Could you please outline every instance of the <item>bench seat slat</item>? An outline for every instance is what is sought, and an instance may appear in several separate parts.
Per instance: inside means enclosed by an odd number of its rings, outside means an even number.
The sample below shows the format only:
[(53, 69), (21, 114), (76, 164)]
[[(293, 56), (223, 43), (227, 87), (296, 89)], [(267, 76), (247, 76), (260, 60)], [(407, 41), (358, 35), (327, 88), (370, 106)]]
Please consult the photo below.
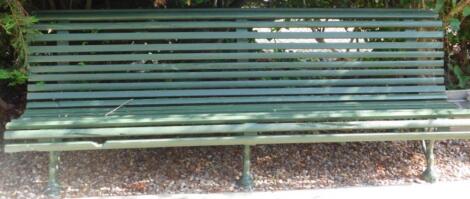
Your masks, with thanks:
[(275, 59), (298, 58), (441, 58), (445, 53), (441, 51), (406, 51), (398, 52), (393, 51), (389, 52), (337, 52), (289, 53), (286, 52), (282, 53), (193, 53), (149, 54), (118, 54), (96, 55), (66, 55), (44, 56), (29, 56), (29, 63), (54, 62), (80, 62), (103, 61), (130, 61), (153, 60), (222, 60), (245, 59)]
[[(258, 104), (233, 104), (189, 105), (167, 106), (147, 106), (141, 107), (125, 106), (110, 114), (114, 116), (139, 115), (166, 115), (179, 114), (202, 113), (235, 113), (258, 112), (296, 112), (313, 111), (350, 110), (377, 110), (400, 109), (426, 109), (430, 108), (439, 109), (449, 109), (456, 108), (455, 104), (449, 103), (443, 100), (409, 100), (405, 101), (350, 102), (312, 103), (280, 103)], [(117, 107), (115, 106), (111, 107), (87, 108), (64, 108), (60, 107), (44, 109), (29, 109), (25, 112), (24, 117), (50, 117), (54, 118), (61, 117), (104, 116)], [(446, 96), (441, 94), (442, 98)], [(122, 100), (123, 103), (128, 100)]]
[(426, 75), (440, 75), (443, 73), (443, 69), (385, 69), (371, 70), (366, 69), (362, 70), (288, 70), (266, 71), (235, 71), (213, 72), (160, 72), (138, 73), (108, 73), (86, 74), (81, 75), (77, 74), (31, 74), (29, 80), (33, 82), (36, 81), (68, 81), (119, 80), (159, 80), (198, 79), (222, 79), (245, 78), (275, 78), (284, 77), (282, 78), (294, 77), (298, 78), (303, 77), (309, 78), (316, 77), (339, 77), (362, 76), (390, 76), (403, 75), (407, 76)]
[(217, 124), (255, 122), (285, 122), (308, 121), (320, 121), (328, 118), (329, 121), (334, 120), (360, 120), (383, 119), (396, 119), (411, 118), (415, 119), (424, 118), (461, 117), (470, 116), (470, 110), (440, 109), (399, 109), (397, 110), (346, 110), (328, 111), (306, 112), (266, 112), (244, 113), (227, 113), (205, 114), (166, 115), (149, 115), (94, 117), (83, 117), (78, 120), (75, 118), (23, 118), (16, 120), (8, 125), (8, 130), (22, 130), (76, 128), (113, 127), (150, 126), (173, 125)]
[(185, 138), (148, 139), (118, 140), (109, 140), (102, 144), (91, 141), (52, 142), (40, 143), (16, 144), (5, 144), (5, 152), (40, 151), (66, 151), (89, 150), (114, 149), (145, 148), (172, 147), (209, 146), (240, 145), (272, 144), (313, 143), (363, 142), (390, 141), (424, 140), (467, 139), (470, 137), (470, 132), (466, 131), (437, 131), (435, 132), (417, 132), (395, 133), (382, 133), (384, 132), (370, 133), (340, 134), (295, 135), (243, 136), (232, 136)]
[(170, 82), (143, 82), (121, 83), (54, 83), (32, 84), (28, 85), (28, 91), (32, 92), (45, 91), (104, 91), (137, 90), (168, 89), (183, 89), (218, 88), (253, 88), (260, 87), (264, 88), (281, 87), (296, 87), (319, 86), (359, 86), (357, 85), (372, 86), (399, 85), (424, 85), (429, 84), (436, 85), (444, 83), (444, 77), (429, 77), (419, 78), (390, 78), (338, 79), (320, 79), (298, 80), (261, 80), (215, 81), (192, 81)]
[(383, 68), (396, 67), (400, 68), (417, 67), (444, 67), (444, 60), (411, 60), (407, 61), (397, 60), (395, 61), (352, 61), (322, 62), (235, 62), (189, 63), (179, 63), (169, 64), (165, 63), (157, 64), (114, 64), (92, 65), (71, 65), (35, 66), (30, 68), (30, 73), (56, 73), (79, 72), (95, 72), (118, 71), (130, 71), (163, 70), (222, 70), (235, 69), (239, 70), (254, 69), (284, 69), (288, 68), (295, 69), (303, 69), (352, 68)]
[(314, 94), (368, 94), (375, 93), (379, 94), (384, 93), (417, 93), (440, 92), (444, 86), (391, 86), (389, 87), (341, 87), (319, 88), (282, 88), (236, 89), (209, 89), (205, 90), (201, 89), (183, 90), (157, 90), (135, 91), (126, 91), (118, 92), (106, 91), (84, 92), (54, 92), (32, 93), (28, 93), (28, 99), (33, 100), (56, 99), (95, 99), (118, 98), (125, 98), (129, 99), (151, 97), (175, 97), (218, 96), (252, 96), (275, 95), (291, 95)]
[(347, 142), (397, 141), (416, 140), (435, 140), (458, 139), (469, 139), (470, 132), (466, 131), (453, 131), (451, 132), (443, 131), (437, 132), (417, 132), (395, 133), (382, 133), (384, 132), (370, 133), (340, 134), (296, 135), (245, 136), (204, 137), (192, 138), (177, 138), (155, 139), (119, 140), (111, 140), (101, 144), (91, 141), (52, 142), (42, 143), (14, 144), (5, 144), (5, 152), (40, 151), (66, 151), (89, 150), (112, 149), (147, 148), (170, 147), (210, 146), (239, 145), (272, 144), (312, 143)]
[(443, 37), (443, 32), (439, 31), (421, 31), (417, 32), (401, 31), (390, 31), (388, 32), (329, 32), (326, 34), (323, 32), (200, 32), (197, 34), (190, 32), (157, 32), (151, 33), (147, 32), (125, 33), (82, 33), (60, 34), (41, 34), (32, 36), (31, 41), (98, 41), (102, 40), (106, 41), (119, 40), (153, 40), (188, 39), (265, 39), (269, 38), (284, 39), (294, 39), (333, 38), (338, 39), (343, 38), (431, 38), (438, 39)]
[(368, 121), (317, 122), (311, 123), (307, 122), (299, 123), (257, 123), (201, 125), (175, 126), (130, 127), (108, 128), (65, 129), (18, 130), (6, 131), (4, 137), (6, 140), (17, 139), (36, 139), (59, 138), (75, 138), (98, 137), (131, 136), (160, 135), (174, 135), (197, 134), (239, 133), (254, 132), (273, 132), (296, 131), (340, 130), (377, 129), (394, 129), (447, 127), (451, 126), (455, 127), (460, 126), (470, 126), (470, 119), (428, 119), (426, 120), (391, 120)]
[(192, 21), (191, 23), (185, 22), (173, 21), (171, 22), (127, 22), (99, 23), (101, 22), (93, 23), (55, 23), (51, 24), (43, 23), (33, 25), (32, 28), (40, 30), (124, 30), (129, 29), (133, 30), (144, 29), (176, 29), (199, 28), (284, 28), (307, 27), (437, 27), (435, 28), (442, 27), (442, 21), (302, 21), (280, 22), (254, 21), (246, 21), (242, 22), (238, 21), (225, 21), (221, 22), (213, 21)]
[(92, 12), (82, 11), (75, 11), (59, 12), (47, 11), (33, 12), (37, 17), (44, 21), (58, 20), (63, 21), (87, 21), (110, 20), (127, 20), (172, 19), (256, 19), (311, 18), (352, 18), (365, 19), (369, 18), (380, 19), (401, 19), (405, 18), (414, 19), (435, 19), (439, 16), (437, 12), (414, 9), (336, 9), (333, 11), (329, 9), (247, 9), (192, 9), (190, 13), (186, 10), (179, 10), (175, 9), (169, 10), (159, 10), (159, 13), (154, 10), (119, 10), (103, 12), (97, 11)]
[[(439, 94), (408, 94), (392, 95), (339, 95), (317, 96), (286, 96), (264, 97), (224, 97), (202, 98), (162, 98), (140, 99), (135, 99), (125, 105), (130, 106), (149, 106), (153, 105), (160, 106), (170, 105), (205, 104), (231, 104), (264, 103), (272, 103), (305, 102), (314, 102), (345, 101), (343, 102), (352, 101), (369, 101), (374, 100), (374, 101), (407, 100), (445, 100), (446, 96)], [(54, 108), (59, 107), (63, 108), (78, 107), (95, 107), (118, 106), (122, 104), (124, 100), (79, 100), (81, 101), (39, 102), (28, 102), (28, 108)]]
[(170, 45), (162, 44), (134, 44), (94, 45), (80, 45), (58, 46), (33, 46), (29, 47), (29, 53), (48, 53), (57, 52), (61, 53), (82, 52), (124, 52), (128, 51), (132, 52), (141, 51), (180, 51), (223, 50), (252, 50), (275, 49), (420, 49), (442, 49), (443, 46), (441, 42), (369, 42), (367, 43), (298, 43), (248, 43), (244, 44), (230, 43), (223, 43), (219, 44), (213, 43), (183, 44), (174, 44)]

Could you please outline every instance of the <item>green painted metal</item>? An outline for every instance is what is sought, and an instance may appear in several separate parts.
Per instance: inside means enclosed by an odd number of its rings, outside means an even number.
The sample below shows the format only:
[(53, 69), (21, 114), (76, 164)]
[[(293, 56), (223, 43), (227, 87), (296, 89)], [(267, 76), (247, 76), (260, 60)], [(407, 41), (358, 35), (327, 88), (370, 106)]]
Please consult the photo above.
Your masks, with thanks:
[(283, 39), (298, 39), (327, 38), (407, 38), (433, 38), (435, 39), (443, 37), (443, 32), (439, 31), (426, 31), (415, 32), (393, 31), (389, 31), (385, 32), (329, 32), (326, 34), (323, 32), (199, 32), (195, 34), (191, 32), (158, 32), (116, 33), (74, 33), (66, 35), (56, 34), (40, 34), (32, 36), (31, 41), (99, 41), (103, 40), (107, 41), (118, 40), (158, 40), (181, 39), (251, 39), (264, 39), (268, 38)]
[(91, 65), (64, 65), (42, 66), (35, 66), (30, 68), (30, 73), (56, 73), (79, 72), (86, 72), (129, 71), (164, 70), (172, 70), (176, 71), (183, 70), (231, 70), (235, 69), (239, 70), (256, 69), (284, 69), (288, 68), (293, 69), (304, 69), (355, 68), (402, 68), (425, 67), (429, 68), (434, 67), (444, 67), (444, 60), (412, 60), (410, 61), (356, 61), (318, 62), (238, 62), (186, 63), (164, 64), (166, 63), (156, 64), (113, 64)]
[(10, 144), (5, 144), (5, 152), (9, 153), (27, 151), (66, 151), (89, 150), (112, 149), (147, 148), (170, 147), (208, 146), (239, 145), (275, 144), (310, 143), (351, 142), (396, 141), (431, 139), (435, 140), (458, 139), (470, 139), (470, 132), (466, 131), (454, 131), (450, 132), (414, 132), (392, 133), (376, 133), (332, 134), (302, 135), (287, 135), (239, 136), (211, 137), (189, 138), (146, 139), (130, 140), (111, 140), (101, 144), (90, 141), (80, 141), (62, 142), (44, 143)]
[(434, 150), (434, 146), (435, 140), (427, 140), (426, 143), (425, 158), (426, 156), (426, 168), (424, 172), (423, 173), (423, 178), (428, 182), (433, 183), (437, 181), (437, 174), (435, 170), (435, 163)]
[(295, 87), (318, 86), (354, 86), (363, 85), (367, 86), (402, 85), (423, 85), (430, 84), (435, 85), (444, 83), (444, 77), (428, 77), (422, 78), (418, 77), (416, 78), (381, 78), (347, 79), (323, 79), (301, 80), (250, 80), (228, 81), (190, 81), (168, 82), (143, 82), (121, 83), (62, 83), (58, 84), (54, 83), (32, 84), (28, 84), (28, 91), (34, 92), (41, 91), (104, 91), (108, 90), (112, 91), (129, 90), (140, 90), (163, 89), (189, 89), (212, 88), (251, 88), (262, 87), (266, 88), (273, 87)]
[(286, 95), (297, 95), (320, 94), (347, 94), (396, 93), (416, 93), (441, 92), (444, 86), (398, 86), (380, 87), (376, 87), (340, 87), (318, 88), (267, 88), (245, 89), (203, 89), (181, 90), (157, 90), (135, 91), (118, 92), (108, 91), (82, 92), (54, 92), (28, 93), (28, 99), (31, 100), (62, 99), (94, 99), (99, 98), (103, 99), (108, 98), (124, 98), (131, 99), (138, 98), (161, 97), (184, 97), (231, 96), (241, 96)]
[(202, 9), (182, 10), (173, 9), (169, 10), (159, 10), (159, 13), (154, 10), (107, 10), (107, 12), (93, 11), (65, 11), (59, 12), (43, 11), (33, 13), (42, 21), (60, 20), (61, 21), (75, 21), (82, 20), (86, 21), (109, 20), (139, 20), (162, 19), (254, 19), (311, 18), (352, 18), (365, 19), (369, 18), (380, 19), (397, 19), (401, 18), (428, 19), (435, 19), (439, 16), (437, 12), (412, 9), (333, 9)]
[[(470, 138), (470, 132), (450, 132), (442, 129), (435, 132), (413, 132), (432, 127), (469, 126), (470, 120), (457, 118), (470, 116), (469, 110), (457, 110), (453, 104), (445, 102), (443, 47), (441, 25), (436, 12), (404, 9), (316, 9), (196, 9), (192, 10), (137, 10), (77, 11), (43, 11), (35, 13), (41, 22), (33, 27), (45, 33), (33, 37), (30, 46), (30, 70), (28, 90), (28, 106), (24, 116), (8, 124), (5, 135), (7, 152), (32, 151), (57, 151), (103, 149), (219, 145), (244, 145), (244, 169), (242, 178), (246, 185), (249, 181), (249, 145), (262, 144), (410, 140), (427, 139)], [(283, 135), (255, 134), (259, 132), (277, 132), (394, 129), (402, 129), (402, 133), (378, 133)], [(341, 27), (365, 27), (363, 32), (262, 32), (253, 28), (282, 28)], [(316, 43), (307, 42), (299, 43), (280, 42), (272, 43), (256, 43), (249, 39), (316, 39)], [(362, 43), (324, 43), (317, 39), (355, 39), (364, 39)], [(96, 137), (106, 138), (104, 143), (93, 142)], [(326, 49), (332, 52), (311, 52), (312, 49)], [(347, 49), (352, 51), (343, 52), (335, 49)], [(74, 33), (60, 34), (70, 30)]]
[(443, 69), (375, 69), (366, 69), (362, 70), (284, 70), (268, 71), (264, 70), (252, 71), (234, 71), (212, 72), (159, 72), (137, 73), (108, 73), (86, 74), (82, 75), (74, 74), (31, 74), (29, 78), (30, 81), (91, 81), (96, 80), (100, 81), (105, 80), (144, 80), (148, 79), (152, 80), (171, 79), (221, 79), (244, 78), (272, 78), (277, 77), (281, 78), (294, 77), (327, 77), (360, 76), (388, 76), (405, 75), (409, 76), (422, 75), (442, 75), (444, 71)]
[(123, 117), (119, 116), (113, 117), (83, 117), (78, 120), (75, 118), (57, 118), (53, 119), (47, 118), (22, 118), (8, 124), (8, 130), (21, 130), (73, 128), (107, 127), (138, 126), (157, 126), (161, 125), (196, 124), (215, 124), (232, 123), (255, 122), (284, 122), (307, 121), (320, 121), (326, 118), (329, 120), (351, 120), (355, 119), (359, 120), (376, 119), (427, 118), (460, 117), (470, 116), (470, 110), (438, 109), (420, 109), (416, 110), (410, 109), (404, 109), (400, 110), (348, 110), (326, 111), (307, 112), (303, 111), (291, 112), (266, 112), (244, 113), (193, 114), (171, 115), (138, 115)]
[(458, 126), (470, 126), (470, 119), (431, 119), (429, 120), (408, 120), (402, 121), (398, 120), (366, 121), (332, 122), (317, 122), (311, 123), (307, 122), (301, 123), (254, 123), (232, 124), (210, 125), (174, 126), (129, 127), (109, 128), (64, 129), (30, 130), (20, 130), (6, 131), (4, 136), (6, 140), (15, 139), (33, 139), (56, 138), (74, 138), (97, 137), (130, 136), (167, 135), (180, 135), (203, 134), (233, 133), (252, 132), (272, 132), (295, 131), (341, 130), (377, 129), (424, 128)]
[(243, 169), (241, 179), (241, 183), (244, 188), (250, 190), (252, 187), (252, 179), (250, 171), (251, 163), (251, 150), (250, 145), (244, 145), (243, 148)]
[(171, 22), (124, 22), (104, 23), (100, 22), (94, 23), (42, 23), (33, 25), (32, 28), (40, 30), (121, 30), (156, 29), (175, 29), (198, 28), (273, 28), (318, 27), (442, 27), (442, 21), (301, 21), (279, 22), (257, 21), (246, 21), (242, 22), (238, 21), (209, 21), (199, 22), (201, 21), (183, 22), (173, 21)]
[(275, 59), (298, 58), (441, 58), (445, 54), (441, 51), (402, 51), (398, 52), (326, 52), (304, 53), (180, 53), (158, 54), (123, 54), (101, 55), (67, 55), (45, 56), (29, 56), (29, 63), (54, 62), (75, 62), (106, 61), (129, 61), (152, 60), (220, 60), (243, 59)]
[(49, 151), (49, 157), (48, 176), (48, 186), (47, 190), (48, 194), (51, 198), (59, 198), (60, 196), (60, 185), (58, 180), (59, 170), (60, 152), (55, 151), (51, 151), (50, 153)]
[[(231, 97), (193, 98), (160, 98), (140, 99), (136, 99), (126, 104), (127, 107), (132, 106), (149, 106), (201, 104), (229, 104), (264, 103), (310, 102), (353, 101), (357, 102), (360, 101), (372, 101), (409, 100), (445, 100), (446, 96), (439, 94), (406, 94), (392, 95), (339, 95), (317, 96), (281, 96), (249, 97)], [(41, 102), (28, 102), (28, 108), (59, 108), (88, 107), (86, 108), (95, 107), (107, 107), (118, 106), (122, 104), (124, 100), (113, 100), (108, 99), (106, 100), (90, 100), (50, 102), (51, 101)]]
[[(179, 114), (202, 113), (235, 113), (258, 112), (288, 112), (321, 111), (348, 110), (379, 110), (402, 109), (428, 109), (432, 107), (434, 109), (455, 109), (457, 105), (440, 100), (429, 101), (421, 100), (408, 100), (406, 101), (393, 101), (351, 102), (316, 103), (280, 103), (258, 104), (236, 104), (220, 105), (216, 104), (204, 105), (190, 105), (168, 106), (124, 107), (115, 111), (113, 115), (127, 116), (130, 115), (170, 115)], [(44, 109), (28, 109), (23, 117), (51, 117), (55, 118), (60, 117), (103, 116), (114, 108), (107, 107), (93, 108), (64, 108), (57, 106), (56, 108)]]
[(31, 46), (28, 52), (32, 54), (39, 53), (47, 53), (56, 52), (60, 53), (83, 52), (125, 52), (148, 51), (184, 51), (207, 50), (252, 50), (275, 49), (418, 49), (422, 48), (427, 49), (442, 49), (443, 47), (441, 42), (370, 42), (368, 43), (299, 43), (248, 43), (244, 44), (234, 43), (208, 43), (186, 44), (136, 44), (132, 45), (126, 44), (100, 45), (82, 45), (60, 46)]

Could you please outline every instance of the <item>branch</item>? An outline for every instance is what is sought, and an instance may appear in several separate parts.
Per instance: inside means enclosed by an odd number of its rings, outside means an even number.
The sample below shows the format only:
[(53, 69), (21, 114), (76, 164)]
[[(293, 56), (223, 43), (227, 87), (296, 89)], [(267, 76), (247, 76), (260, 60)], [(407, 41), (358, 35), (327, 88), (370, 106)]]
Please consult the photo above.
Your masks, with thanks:
[(443, 20), (447, 22), (449, 19), (462, 12), (465, 7), (469, 5), (470, 5), (470, 0), (463, 0), (461, 1), (446, 15)]

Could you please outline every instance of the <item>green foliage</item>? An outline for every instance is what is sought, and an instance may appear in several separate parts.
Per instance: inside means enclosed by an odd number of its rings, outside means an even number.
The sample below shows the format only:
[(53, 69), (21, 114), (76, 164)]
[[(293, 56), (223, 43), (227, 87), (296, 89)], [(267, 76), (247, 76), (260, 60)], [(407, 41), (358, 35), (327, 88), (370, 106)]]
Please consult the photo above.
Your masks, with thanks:
[(9, 63), (7, 67), (1, 67), (4, 68), (9, 68), (9, 70), (3, 69), (0, 68), (1, 72), (0, 80), (9, 82), (8, 85), (13, 85), (24, 84), (26, 81), (26, 76), (24, 72), (26, 67), (28, 52), (28, 41), (30, 36), (39, 32), (30, 28), (32, 24), (36, 23), (37, 19), (34, 17), (28, 16), (20, 1), (16, 0), (0, 1), (0, 7), (8, 12), (0, 13), (0, 31), (5, 35), (7, 43), (2, 44), (6, 46), (0, 46), (3, 49), (13, 49), (12, 56), (8, 58), (14, 60)]
[(468, 47), (466, 45), (470, 40), (469, 21), (468, 23), (470, 12), (470, 7), (465, 4), (469, 1), (453, 1), (451, 2), (443, 0), (438, 0), (446, 3), (447, 9), (439, 10), (446, 25), (447, 40), (446, 47), (448, 54), (448, 62), (449, 70), (451, 73), (451, 84), (448, 86), (455, 88), (470, 88), (470, 69), (468, 56), (466, 54)]
[(466, 17), (470, 15), (470, 6), (466, 6), (463, 11), (463, 17)]
[(27, 77), (25, 73), (20, 71), (21, 70), (15, 70), (7, 71), (9, 70), (0, 69), (0, 81), (7, 81), (9, 86), (14, 86), (24, 84), (27, 82)]
[(461, 88), (466, 88), (470, 86), (470, 76), (465, 75), (465, 74), (459, 66), (455, 65), (451, 65), (450, 68), (451, 69), (458, 80), (458, 87)]
[(449, 18), (449, 22), (450, 28), (451, 30), (457, 32), (460, 30), (460, 26), (461, 24), (460, 20), (455, 18), (451, 18), (450, 20)]

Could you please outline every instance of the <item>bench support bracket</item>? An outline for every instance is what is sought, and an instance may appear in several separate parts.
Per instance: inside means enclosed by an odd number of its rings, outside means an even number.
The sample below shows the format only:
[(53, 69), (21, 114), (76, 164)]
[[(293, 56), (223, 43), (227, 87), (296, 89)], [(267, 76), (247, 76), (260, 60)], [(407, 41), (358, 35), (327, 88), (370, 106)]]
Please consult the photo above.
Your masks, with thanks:
[(425, 148), (426, 164), (426, 168), (422, 175), (423, 175), (423, 179), (428, 182), (433, 183), (437, 181), (438, 177), (437, 173), (435, 169), (435, 162), (434, 149), (434, 145), (435, 141), (433, 140), (428, 140), (426, 141), (425, 142)]
[(250, 190), (252, 189), (252, 178), (250, 172), (250, 163), (251, 165), (250, 159), (251, 153), (251, 149), (250, 145), (244, 145), (243, 148), (243, 168), (241, 180), (241, 184), (245, 189)]
[(61, 152), (53, 151), (49, 153), (49, 167), (48, 182), (48, 186), (47, 190), (48, 194), (51, 198), (58, 198), (60, 195), (60, 186), (58, 181), (59, 163), (60, 159), (59, 154)]

